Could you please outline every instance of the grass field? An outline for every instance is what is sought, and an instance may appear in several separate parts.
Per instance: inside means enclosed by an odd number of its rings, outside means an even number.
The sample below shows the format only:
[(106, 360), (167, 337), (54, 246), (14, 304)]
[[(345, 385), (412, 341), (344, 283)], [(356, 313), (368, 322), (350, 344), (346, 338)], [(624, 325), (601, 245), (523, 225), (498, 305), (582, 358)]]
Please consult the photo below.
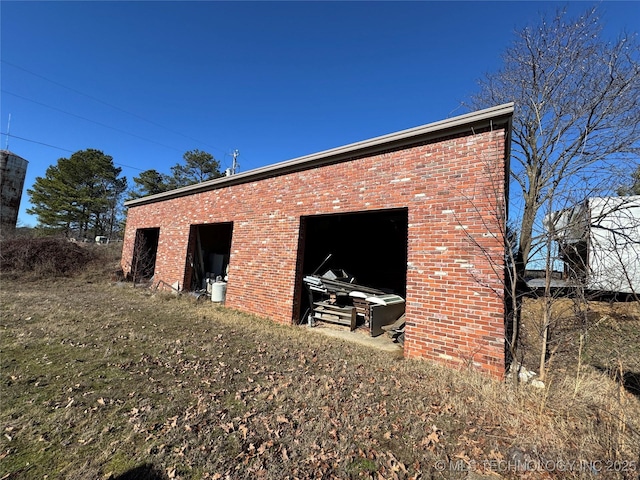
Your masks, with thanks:
[[(604, 311), (621, 307), (597, 305), (597, 314), (610, 316), (590, 333), (581, 368), (554, 368), (546, 389), (513, 386), (464, 369), (459, 371), (322, 336), (307, 327), (283, 326), (188, 297), (162, 294), (109, 281), (105, 266), (91, 265), (86, 272), (69, 278), (3, 273), (1, 287), (0, 358), (1, 364), (0, 479), (68, 479), (373, 478), (637, 478), (640, 471), (640, 398), (609, 374), (608, 368), (623, 364), (625, 373), (638, 373), (640, 317), (629, 305), (617, 317)], [(576, 358), (568, 350), (557, 354), (567, 366)]]

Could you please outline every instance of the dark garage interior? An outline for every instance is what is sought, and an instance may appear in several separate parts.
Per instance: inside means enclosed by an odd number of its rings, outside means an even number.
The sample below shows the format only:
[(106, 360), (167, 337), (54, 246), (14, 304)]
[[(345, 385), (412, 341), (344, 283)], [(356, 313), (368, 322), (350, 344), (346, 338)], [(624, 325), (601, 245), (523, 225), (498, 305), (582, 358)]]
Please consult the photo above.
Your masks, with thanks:
[(190, 232), (190, 262), (193, 267), (193, 273), (191, 277), (191, 290), (200, 290), (206, 288), (206, 278), (214, 279), (219, 278), (225, 281), (230, 257), (233, 222), (212, 224), (192, 225)]
[[(398, 209), (301, 217), (299, 254), (302, 258), (302, 276), (314, 274), (322, 275), (329, 270), (346, 272), (353, 283), (406, 297), (407, 244), (408, 234), (408, 208)], [(303, 289), (301, 293), (300, 314), (298, 321), (302, 321), (309, 308), (309, 299)]]
[(136, 232), (133, 257), (132, 258), (131, 275), (134, 281), (142, 281), (151, 279), (154, 275), (160, 230), (159, 228), (148, 228), (144, 229), (138, 229)]

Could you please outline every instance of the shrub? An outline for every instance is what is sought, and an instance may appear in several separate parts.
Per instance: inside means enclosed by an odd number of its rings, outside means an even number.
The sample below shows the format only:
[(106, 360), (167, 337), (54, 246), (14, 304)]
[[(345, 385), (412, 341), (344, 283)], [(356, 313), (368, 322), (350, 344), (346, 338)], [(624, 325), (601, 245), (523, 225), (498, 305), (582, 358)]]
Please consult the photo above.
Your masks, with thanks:
[(82, 270), (87, 264), (96, 259), (98, 255), (93, 246), (85, 246), (60, 238), (44, 237), (46, 238), (13, 238), (2, 241), (0, 245), (0, 268), (3, 272), (24, 273), (34, 273), (46, 276), (69, 276)]

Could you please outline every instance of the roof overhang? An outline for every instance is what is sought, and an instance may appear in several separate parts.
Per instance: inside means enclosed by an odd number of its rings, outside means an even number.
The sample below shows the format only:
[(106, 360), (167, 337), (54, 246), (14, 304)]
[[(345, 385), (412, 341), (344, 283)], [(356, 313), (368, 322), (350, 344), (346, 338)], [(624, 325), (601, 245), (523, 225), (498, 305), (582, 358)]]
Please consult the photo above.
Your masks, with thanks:
[(425, 125), (362, 141), (285, 161), (233, 175), (219, 178), (165, 192), (128, 201), (124, 203), (127, 208), (176, 198), (235, 185), (245, 183), (350, 160), (354, 158), (407, 147), (414, 145), (437, 140), (444, 137), (466, 133), (471, 134), (486, 128), (507, 128), (509, 135), (514, 107), (512, 102)]

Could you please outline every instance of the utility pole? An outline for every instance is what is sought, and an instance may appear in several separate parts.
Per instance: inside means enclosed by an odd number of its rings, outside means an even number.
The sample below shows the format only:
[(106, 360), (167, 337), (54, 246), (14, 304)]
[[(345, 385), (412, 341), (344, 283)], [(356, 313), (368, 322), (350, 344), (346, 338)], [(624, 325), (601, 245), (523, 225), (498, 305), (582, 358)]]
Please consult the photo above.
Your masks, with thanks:
[(233, 151), (233, 161), (232, 165), (231, 172), (232, 175), (236, 174), (236, 172), (239, 166), (237, 163), (237, 157), (239, 156), (239, 152), (237, 149)]

